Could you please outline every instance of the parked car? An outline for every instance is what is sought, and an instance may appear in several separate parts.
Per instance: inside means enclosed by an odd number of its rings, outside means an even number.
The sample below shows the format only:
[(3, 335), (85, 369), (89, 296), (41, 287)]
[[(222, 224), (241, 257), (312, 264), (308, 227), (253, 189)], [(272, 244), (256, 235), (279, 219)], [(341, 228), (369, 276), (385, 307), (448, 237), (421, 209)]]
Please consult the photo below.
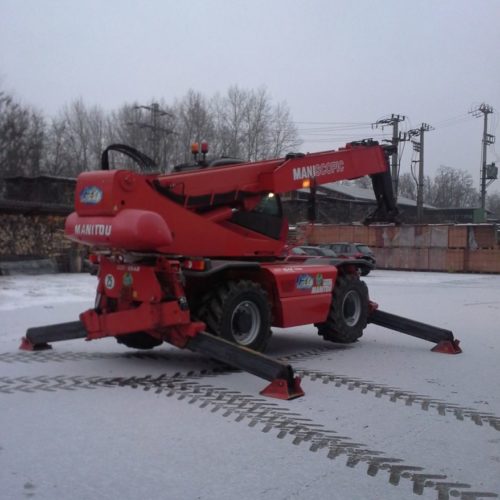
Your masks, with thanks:
[(332, 250), (326, 247), (302, 245), (292, 248), (292, 253), (302, 255), (304, 254), (312, 256), (318, 256), (337, 257), (337, 254)]
[(326, 248), (334, 251), (339, 258), (346, 258), (363, 260), (371, 264), (369, 266), (360, 266), (361, 275), (366, 276), (370, 271), (376, 267), (376, 261), (374, 253), (367, 245), (359, 243), (338, 242), (336, 243), (325, 244), (319, 245), (323, 248)]

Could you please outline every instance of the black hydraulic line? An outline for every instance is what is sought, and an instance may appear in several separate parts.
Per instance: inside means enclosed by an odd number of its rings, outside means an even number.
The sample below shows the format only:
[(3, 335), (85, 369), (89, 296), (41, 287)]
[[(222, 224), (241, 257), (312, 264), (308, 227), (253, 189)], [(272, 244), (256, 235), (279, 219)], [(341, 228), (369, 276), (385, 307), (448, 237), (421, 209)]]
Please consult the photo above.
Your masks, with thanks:
[(432, 342), (437, 343), (444, 341), (455, 341), (454, 337), (451, 331), (399, 316), (379, 310), (375, 310), (368, 318), (368, 322), (415, 337)]
[(76, 321), (72, 322), (69, 322), (44, 326), (29, 328), (26, 333), (26, 338), (34, 345), (44, 344), (46, 343), (87, 337), (87, 333), (81, 321)]
[(186, 346), (190, 350), (207, 355), (236, 368), (241, 369), (266, 380), (271, 381), (278, 379), (286, 380), (290, 388), (294, 384), (294, 374), (293, 369), (290, 365), (283, 363), (265, 355), (244, 347), (237, 345), (219, 337), (217, 337), (206, 332), (200, 332), (193, 338), (189, 340)]
[(127, 156), (136, 162), (140, 166), (141, 170), (154, 170), (158, 167), (154, 160), (149, 157), (145, 154), (134, 148), (130, 146), (122, 144), (111, 144), (102, 152), (101, 159), (101, 170), (109, 170), (109, 151), (116, 151), (121, 153)]

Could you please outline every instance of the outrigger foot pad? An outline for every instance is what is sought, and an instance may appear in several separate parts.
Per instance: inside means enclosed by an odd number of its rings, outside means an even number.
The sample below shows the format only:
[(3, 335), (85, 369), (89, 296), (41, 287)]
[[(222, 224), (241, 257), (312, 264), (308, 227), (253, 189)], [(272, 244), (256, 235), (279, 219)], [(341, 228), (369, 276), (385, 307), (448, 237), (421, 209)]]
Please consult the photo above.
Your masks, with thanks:
[(301, 381), (300, 377), (295, 377), (290, 385), (285, 379), (276, 379), (274, 380), (260, 392), (260, 394), (267, 397), (271, 397), (284, 400), (289, 400), (297, 398), (302, 396), (305, 394), (301, 387), (300, 383)]
[(459, 346), (460, 341), (456, 339), (455, 340), (449, 341), (444, 340), (439, 342), (435, 347), (431, 349), (431, 351), (440, 353), (451, 354), (458, 354), (463, 352)]
[(29, 351), (39, 351), (48, 350), (52, 349), (52, 345), (51, 347), (48, 343), (41, 343), (35, 344), (31, 342), (28, 338), (24, 337), (22, 337), (21, 344), (19, 348), (19, 349)]

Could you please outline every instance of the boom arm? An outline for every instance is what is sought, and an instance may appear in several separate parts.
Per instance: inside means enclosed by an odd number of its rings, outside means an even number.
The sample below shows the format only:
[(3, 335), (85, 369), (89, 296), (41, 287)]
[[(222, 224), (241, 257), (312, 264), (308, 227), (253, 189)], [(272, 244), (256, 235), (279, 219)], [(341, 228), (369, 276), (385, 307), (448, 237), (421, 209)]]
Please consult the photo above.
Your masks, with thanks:
[(278, 204), (265, 210), (256, 207), (268, 194), (277, 194), (345, 179), (353, 179), (369, 174), (374, 181), (388, 178), (390, 182), (377, 182), (383, 189), (378, 201), (392, 198), (392, 193), (384, 192), (385, 186), (391, 186), (386, 149), (372, 141), (349, 144), (340, 150), (309, 154), (292, 154), (280, 159), (195, 169), (163, 175), (152, 174), (142, 175), (122, 170), (108, 170), (85, 172), (78, 177), (75, 201), (76, 211), (66, 220), (66, 234), (70, 239), (96, 247), (120, 249), (124, 251), (156, 252), (192, 256), (235, 258), (248, 257), (267, 258), (280, 256), (286, 241), (287, 225)]
[(158, 179), (160, 185), (174, 194), (187, 198), (186, 203), (190, 205), (189, 199), (208, 195), (215, 196), (222, 193), (243, 192), (256, 194), (265, 192), (282, 193), (292, 191), (309, 186), (313, 180), (318, 185), (337, 181), (353, 179), (368, 175), (383, 173), (388, 171), (386, 152), (383, 147), (373, 142), (363, 142), (361, 143), (352, 143), (341, 149), (317, 153), (288, 155), (284, 158), (273, 160), (202, 169), (163, 176)]

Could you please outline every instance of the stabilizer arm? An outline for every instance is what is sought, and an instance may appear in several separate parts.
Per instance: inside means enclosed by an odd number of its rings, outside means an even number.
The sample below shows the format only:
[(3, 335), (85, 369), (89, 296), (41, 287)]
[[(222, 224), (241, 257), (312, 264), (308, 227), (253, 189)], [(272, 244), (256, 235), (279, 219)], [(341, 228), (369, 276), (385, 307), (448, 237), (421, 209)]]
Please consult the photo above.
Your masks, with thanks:
[[(287, 400), (298, 398), (305, 395), (300, 385), (300, 378), (294, 376), (293, 368), (289, 365), (247, 348), (237, 345), (205, 332), (199, 332), (194, 336), (189, 338), (184, 347), (211, 357), (229, 365), (234, 368), (243, 370), (271, 382), (260, 394), (270, 397)], [(31, 328), (28, 329), (20, 347), (21, 350), (36, 351), (50, 349), (49, 342), (53, 342), (88, 337), (87, 331), (81, 321), (70, 322)]]
[(438, 344), (431, 351), (449, 354), (457, 354), (462, 352), (459, 346), (459, 340), (455, 339), (451, 331), (434, 326), (419, 322), (414, 320), (378, 310), (374, 310), (368, 318), (368, 322), (415, 337)]

